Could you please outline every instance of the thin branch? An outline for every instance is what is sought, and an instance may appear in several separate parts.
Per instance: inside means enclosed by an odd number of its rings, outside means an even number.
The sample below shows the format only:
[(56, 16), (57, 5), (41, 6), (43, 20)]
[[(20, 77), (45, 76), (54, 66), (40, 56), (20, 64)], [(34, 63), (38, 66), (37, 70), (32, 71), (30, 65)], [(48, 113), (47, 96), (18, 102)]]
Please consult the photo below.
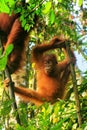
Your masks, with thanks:
[[(73, 64), (71, 63), (70, 65), (72, 78), (73, 86), (75, 97), (76, 103), (76, 107), (78, 119), (79, 127), (83, 126), (82, 125), (82, 120), (81, 111), (80, 104), (78, 91), (77, 87), (77, 83), (75, 71)], [(69, 58), (71, 58), (70, 48), (69, 44), (66, 43), (66, 46)]]
[(39, 6), (43, 4), (44, 1), (45, 3), (45, 0), (42, 0), (39, 4), (34, 7), (29, 13), (27, 13), (25, 18), (26, 18), (36, 10)]
[[(14, 85), (12, 81), (12, 79), (7, 66), (6, 65), (5, 73), (6, 75), (9, 79), (10, 80), (9, 85), (9, 89), (10, 99), (14, 99), (13, 106), (13, 110), (16, 111), (17, 109), (17, 105), (15, 99), (14, 89)], [(17, 123), (21, 124), (20, 123), (20, 120), (18, 112), (16, 117)], [(1, 36), (0, 38), (0, 47), (4, 48), (3, 47), (1, 41)]]
[(34, 12), (39, 6), (43, 4), (44, 1), (45, 3), (45, 0), (43, 0), (37, 5), (36, 6), (36, 7), (32, 9), (30, 13)]
[[(11, 75), (10, 75), (8, 67), (6, 67), (5, 72), (6, 76), (8, 77), (10, 81), (9, 83), (9, 87), (8, 90), (9, 88), (10, 99), (13, 99), (14, 100), (13, 105), (13, 110), (16, 111), (17, 109), (17, 105), (15, 100), (14, 87), (14, 83), (12, 81)], [(19, 114), (17, 113), (16, 117), (17, 123), (21, 124), (20, 121)]]

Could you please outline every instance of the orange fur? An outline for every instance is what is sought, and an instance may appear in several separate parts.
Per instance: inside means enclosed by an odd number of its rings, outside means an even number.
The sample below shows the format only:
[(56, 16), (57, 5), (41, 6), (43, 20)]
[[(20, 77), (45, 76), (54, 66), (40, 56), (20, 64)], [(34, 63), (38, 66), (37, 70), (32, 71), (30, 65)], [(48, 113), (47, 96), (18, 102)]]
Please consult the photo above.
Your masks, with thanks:
[(25, 48), (25, 41), (28, 35), (28, 33), (23, 29), (19, 20), (19, 14), (12, 14), (10, 17), (8, 14), (4, 13), (0, 13), (0, 32), (1, 42), (4, 48), (4, 52), (9, 44), (13, 44), (14, 46), (14, 48), (12, 52), (9, 56), (8, 61), (8, 66), (10, 73), (13, 73), (17, 71), (21, 66), (21, 62), (23, 57), (23, 53)]
[[(69, 61), (68, 55), (65, 48), (65, 41), (58, 39), (58, 37), (54, 37), (49, 43), (50, 44), (42, 44), (37, 46), (33, 49), (32, 53), (33, 63), (34, 61), (36, 65), (37, 75), (37, 91), (21, 87), (15, 87), (15, 93), (25, 102), (31, 102), (37, 105), (40, 105), (45, 102), (49, 102), (53, 103), (57, 101), (59, 97), (61, 99), (62, 99), (65, 91), (65, 87), (68, 81), (70, 73), (70, 70), (69, 65), (71, 61), (75, 66), (76, 59), (75, 61), (75, 57), (74, 54), (71, 50), (72, 58), (72, 59), (73, 60)], [(45, 55), (45, 53), (44, 52), (49, 50), (52, 49), (59, 48), (57, 47), (62, 48), (63, 46), (66, 58), (62, 61), (58, 63), (57, 64), (57, 60), (55, 56), (51, 54), (52, 55)]]

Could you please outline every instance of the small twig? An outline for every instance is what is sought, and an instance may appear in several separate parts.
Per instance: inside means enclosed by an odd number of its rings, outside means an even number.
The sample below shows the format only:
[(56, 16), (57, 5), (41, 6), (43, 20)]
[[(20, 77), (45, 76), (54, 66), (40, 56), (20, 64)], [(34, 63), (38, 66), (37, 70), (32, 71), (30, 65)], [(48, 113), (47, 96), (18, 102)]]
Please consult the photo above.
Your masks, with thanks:
[(83, 50), (79, 47), (79, 43), (76, 43), (76, 46), (78, 50), (81, 54), (85, 60), (87, 60), (87, 56), (85, 55)]
[[(76, 107), (78, 119), (79, 127), (83, 126), (82, 125), (82, 121), (81, 112), (80, 104), (78, 91), (77, 87), (77, 83), (75, 71), (73, 64), (71, 63), (70, 65), (72, 78), (73, 86), (75, 97), (76, 103)], [(70, 48), (69, 44), (66, 43), (66, 47), (68, 54), (69, 58), (71, 58)]]
[(36, 7), (32, 9), (30, 13), (34, 12), (39, 6), (43, 4), (44, 1), (45, 3), (45, 0), (43, 0), (37, 5), (36, 6)]
[[(15, 100), (14, 87), (14, 82), (13, 84), (12, 79), (8, 69), (8, 67), (6, 67), (5, 72), (6, 75), (9, 79), (10, 80), (8, 90), (9, 88), (10, 99), (13, 99), (14, 100), (13, 105), (13, 110), (16, 111), (17, 109), (17, 105)], [(16, 116), (17, 123), (21, 124), (20, 123), (20, 120), (18, 112)]]
[(10, 99), (9, 95), (6, 91), (4, 87), (2, 95), (2, 102), (4, 99), (4, 93), (8, 99)]
[(27, 17), (31, 14), (41, 5), (42, 5), (45, 0), (42, 0), (39, 4), (34, 7), (29, 13), (27, 13), (26, 17)]

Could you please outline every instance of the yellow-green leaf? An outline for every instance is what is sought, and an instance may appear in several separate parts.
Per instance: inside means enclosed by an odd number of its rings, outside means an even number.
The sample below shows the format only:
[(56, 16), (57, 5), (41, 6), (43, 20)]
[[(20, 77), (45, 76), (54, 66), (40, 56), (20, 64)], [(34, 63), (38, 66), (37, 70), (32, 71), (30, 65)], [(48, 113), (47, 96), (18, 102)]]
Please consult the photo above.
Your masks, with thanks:
[(83, 2), (83, 0), (78, 0), (78, 5), (81, 6), (82, 6)]
[(47, 2), (45, 5), (43, 12), (45, 14), (46, 14), (50, 11), (51, 7), (51, 2)]

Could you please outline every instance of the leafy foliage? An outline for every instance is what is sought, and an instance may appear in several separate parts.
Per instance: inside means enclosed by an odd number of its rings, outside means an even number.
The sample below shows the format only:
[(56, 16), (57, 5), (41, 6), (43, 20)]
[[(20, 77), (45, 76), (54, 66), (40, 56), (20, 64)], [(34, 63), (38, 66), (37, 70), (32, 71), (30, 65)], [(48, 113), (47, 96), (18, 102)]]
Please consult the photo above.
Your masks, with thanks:
[[(50, 104), (46, 103), (40, 107), (38, 108), (34, 107), (36, 106), (30, 106), (29, 104), (28, 111), (28, 120), (26, 117), (26, 108), (23, 104), (18, 110), (18, 111), (20, 114), (22, 124), (23, 123), (21, 127), (19, 124), (14, 124), (14, 120), (11, 120), (9, 124), (10, 128), (10, 129), (15, 130), (29, 130), (27, 129), (34, 130), (47, 130), (45, 129), (55, 130), (59, 129), (61, 130), (78, 129), (77, 116), (76, 112), (75, 103), (74, 101), (60, 101), (53, 105), (48, 105)], [(1, 115), (0, 121), (2, 123), (6, 117), (8, 121), (9, 119), (10, 121), (10, 113), (12, 101), (6, 101), (2, 104), (1, 103), (0, 117)], [(87, 104), (85, 104), (85, 110), (83, 106), (82, 109), (83, 113), (85, 113), (87, 110)], [(82, 128), (84, 129), (86, 126), (87, 125), (86, 122), (84, 122)], [(14, 113), (13, 113), (11, 118), (13, 119), (14, 115), (15, 117), (16, 112)], [(85, 116), (87, 115), (83, 114), (83, 118), (87, 117)], [(32, 118), (31, 119), (31, 114), (34, 113)], [(1, 124), (0, 125), (3, 127)]]

